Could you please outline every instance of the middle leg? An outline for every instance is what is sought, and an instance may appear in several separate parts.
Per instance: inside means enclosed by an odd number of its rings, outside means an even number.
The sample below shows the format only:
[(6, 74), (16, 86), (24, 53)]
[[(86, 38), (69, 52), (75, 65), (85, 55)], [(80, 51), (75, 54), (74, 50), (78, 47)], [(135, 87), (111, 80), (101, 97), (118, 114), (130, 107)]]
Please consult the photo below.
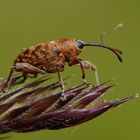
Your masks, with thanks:
[(60, 72), (61, 72), (61, 66), (58, 62), (56, 65), (58, 77), (60, 83), (61, 91), (62, 91), (61, 94), (61, 100), (64, 101), (66, 100), (66, 97), (64, 93), (65, 87), (64, 86), (64, 82)]

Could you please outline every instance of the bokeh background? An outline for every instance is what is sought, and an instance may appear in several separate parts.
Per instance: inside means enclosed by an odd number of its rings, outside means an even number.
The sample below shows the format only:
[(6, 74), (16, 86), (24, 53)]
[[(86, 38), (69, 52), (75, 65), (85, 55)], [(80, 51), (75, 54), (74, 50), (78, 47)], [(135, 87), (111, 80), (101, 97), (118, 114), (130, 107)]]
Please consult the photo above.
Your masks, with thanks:
[[(124, 63), (119, 63), (115, 56), (105, 49), (95, 48), (85, 48), (81, 56), (82, 59), (90, 61), (97, 65), (100, 81), (103, 82), (109, 80), (116, 84), (113, 91), (106, 95), (106, 99), (116, 99), (136, 93), (140, 91), (139, 82), (140, 84), (140, 43), (139, 39), (140, 31), (140, 0), (68, 0), (70, 1), (62, 0), (8, 0), (0, 0), (0, 76), (5, 78), (8, 75), (10, 66), (18, 53), (21, 49), (46, 40), (52, 40), (60, 38), (76, 38), (85, 41), (93, 41), (100, 42), (100, 33), (110, 30), (118, 24), (123, 22), (124, 27), (108, 35), (104, 36), (104, 42), (112, 47), (121, 49), (124, 53), (123, 55)], [(65, 139), (70, 140), (83, 140), (87, 139), (106, 140), (121, 140), (125, 139), (129, 140), (136, 139), (140, 139), (140, 99), (135, 100), (112, 110), (97, 118), (82, 125), (76, 127), (55, 131), (51, 131), (47, 130), (30, 133), (12, 133), (8, 134), (10, 140), (39, 140), (37, 139), (43, 140), (47, 139), (56, 140), (54, 139), (61, 140)], [(74, 74), (74, 75), (70, 80), (69, 78), (68, 86), (76, 85), (82, 82), (81, 78), (80, 69), (76, 67), (66, 67), (63, 76)], [(86, 71), (88, 82), (94, 82), (93, 72)], [(56, 77), (54, 73), (54, 81)]]

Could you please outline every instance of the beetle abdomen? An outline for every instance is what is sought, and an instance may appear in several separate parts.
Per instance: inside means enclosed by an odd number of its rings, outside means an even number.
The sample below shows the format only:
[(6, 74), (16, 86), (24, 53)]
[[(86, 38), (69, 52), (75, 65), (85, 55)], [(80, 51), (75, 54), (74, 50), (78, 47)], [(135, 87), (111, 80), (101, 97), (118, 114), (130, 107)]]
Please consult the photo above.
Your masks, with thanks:
[(47, 68), (48, 70), (50, 64), (53, 65), (53, 64), (55, 65), (59, 55), (59, 51), (53, 44), (49, 43), (42, 43), (35, 46), (32, 46), (29, 48), (24, 49), (17, 57), (14, 63), (14, 64), (17, 63), (27, 63), (39, 68), (43, 70), (47, 71)]

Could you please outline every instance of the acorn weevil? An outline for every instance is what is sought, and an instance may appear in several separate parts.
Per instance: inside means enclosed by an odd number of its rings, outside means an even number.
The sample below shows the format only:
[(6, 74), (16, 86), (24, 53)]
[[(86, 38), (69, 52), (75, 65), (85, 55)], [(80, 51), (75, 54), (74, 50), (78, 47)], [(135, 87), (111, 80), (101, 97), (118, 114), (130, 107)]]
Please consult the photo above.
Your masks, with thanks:
[(120, 55), (123, 53), (120, 50), (112, 48), (103, 44), (97, 43), (91, 42), (93, 43), (86, 43), (80, 40), (74, 39), (60, 39), (60, 40), (44, 42), (34, 46), (32, 46), (21, 51), (17, 57), (16, 58), (12, 67), (6, 83), (6, 87), (5, 90), (9, 88), (11, 83), (14, 71), (22, 72), (23, 78), (22, 82), (24, 82), (29, 75), (33, 75), (35, 76), (39, 74), (53, 73), (57, 73), (60, 83), (62, 91), (62, 97), (64, 97), (64, 85), (62, 77), (60, 73), (60, 72), (64, 70), (64, 68), (66, 61), (69, 66), (78, 65), (81, 67), (82, 73), (83, 82), (86, 83), (84, 68), (85, 69), (93, 70), (95, 74), (96, 83), (98, 86), (99, 82), (96, 66), (91, 63), (88, 61), (83, 61), (77, 57), (79, 56), (85, 46), (95, 46), (105, 48), (113, 52), (118, 58), (122, 63), (122, 59)]

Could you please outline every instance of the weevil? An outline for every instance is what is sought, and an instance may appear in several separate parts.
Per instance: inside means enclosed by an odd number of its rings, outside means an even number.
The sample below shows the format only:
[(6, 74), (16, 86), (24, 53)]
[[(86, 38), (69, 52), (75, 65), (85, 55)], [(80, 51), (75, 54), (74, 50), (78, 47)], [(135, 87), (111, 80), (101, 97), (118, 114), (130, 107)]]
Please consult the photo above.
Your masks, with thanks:
[(121, 57), (122, 51), (119, 50), (105, 45), (103, 44), (93, 42), (89, 43), (84, 42), (80, 40), (74, 39), (59, 39), (61, 40), (50, 41), (41, 43), (34, 46), (32, 46), (21, 51), (16, 58), (12, 67), (6, 83), (6, 90), (10, 87), (14, 71), (21, 72), (23, 76), (23, 78), (22, 82), (24, 82), (29, 75), (33, 75), (36, 76), (39, 74), (53, 73), (57, 73), (58, 74), (58, 78), (60, 82), (62, 93), (62, 98), (64, 95), (64, 85), (62, 77), (60, 71), (61, 73), (64, 69), (65, 64), (66, 62), (69, 66), (78, 65), (79, 65), (82, 71), (82, 74), (83, 82), (86, 83), (84, 68), (85, 69), (93, 70), (95, 74), (96, 83), (98, 86), (99, 82), (96, 66), (88, 61), (83, 61), (78, 57), (79, 55), (82, 51), (84, 47), (89, 46), (93, 46), (105, 48), (113, 52), (118, 58), (122, 63), (122, 59)]

